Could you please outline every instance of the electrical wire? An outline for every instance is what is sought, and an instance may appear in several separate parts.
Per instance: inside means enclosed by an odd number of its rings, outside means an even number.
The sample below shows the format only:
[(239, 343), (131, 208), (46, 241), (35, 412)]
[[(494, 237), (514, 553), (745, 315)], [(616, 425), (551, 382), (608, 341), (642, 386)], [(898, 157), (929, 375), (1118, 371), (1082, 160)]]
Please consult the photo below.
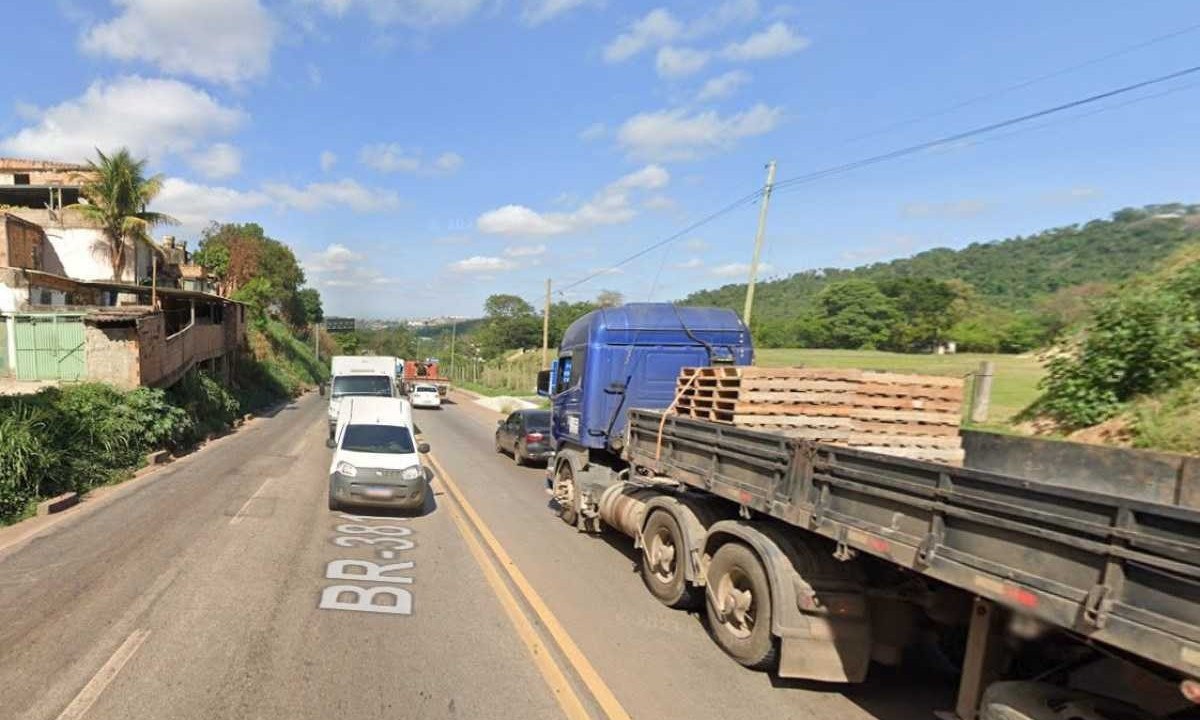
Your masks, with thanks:
[(1104, 55), (1017, 82), (990, 92), (981, 94), (925, 114), (892, 123), (888, 125), (844, 140), (841, 145), (849, 144), (934, 118), (939, 117), (993, 98), (1094, 65), (1101, 63), (1200, 29), (1200, 22), (1115, 50)]
[(899, 149), (782, 180), (775, 183), (773, 191), (812, 181), (911, 155), (936, 147), (950, 144), (998, 130), (1094, 103), (1117, 96), (1200, 72), (1200, 64), (1177, 71), (1026, 114), (935, 139), (907, 146)]

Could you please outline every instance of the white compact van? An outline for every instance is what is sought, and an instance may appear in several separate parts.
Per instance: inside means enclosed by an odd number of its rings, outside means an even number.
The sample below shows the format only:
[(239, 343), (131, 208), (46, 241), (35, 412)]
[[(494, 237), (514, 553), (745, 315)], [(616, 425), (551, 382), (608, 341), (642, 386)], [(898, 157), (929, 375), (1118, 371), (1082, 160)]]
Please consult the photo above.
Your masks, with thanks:
[(333, 437), (326, 443), (334, 450), (329, 470), (330, 476), (328, 504), (331, 511), (356, 506), (393, 507), (417, 510), (424, 505), (428, 491), (429, 473), (421, 461), (420, 454), (428, 452), (428, 444), (417, 442), (412, 421), (411, 405), (402, 399), (381, 397), (352, 397), (346, 399), (340, 412)]

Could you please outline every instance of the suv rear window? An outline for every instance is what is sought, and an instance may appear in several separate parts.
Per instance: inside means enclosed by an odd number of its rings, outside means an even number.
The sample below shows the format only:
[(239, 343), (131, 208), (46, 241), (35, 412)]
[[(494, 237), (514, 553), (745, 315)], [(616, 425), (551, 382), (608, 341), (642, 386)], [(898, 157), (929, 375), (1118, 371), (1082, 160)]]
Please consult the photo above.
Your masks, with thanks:
[(526, 427), (528, 431), (540, 432), (549, 431), (550, 427), (550, 412), (532, 412), (526, 415)]
[(438, 392), (437, 388), (433, 386), (425, 385), (419, 385), (421, 386), (416, 386), (415, 391), (418, 392), (430, 393), (434, 393)]
[(412, 436), (408, 428), (401, 426), (352, 424), (347, 426), (343, 438), (341, 448), (345, 451), (387, 454), (410, 454), (415, 452)]

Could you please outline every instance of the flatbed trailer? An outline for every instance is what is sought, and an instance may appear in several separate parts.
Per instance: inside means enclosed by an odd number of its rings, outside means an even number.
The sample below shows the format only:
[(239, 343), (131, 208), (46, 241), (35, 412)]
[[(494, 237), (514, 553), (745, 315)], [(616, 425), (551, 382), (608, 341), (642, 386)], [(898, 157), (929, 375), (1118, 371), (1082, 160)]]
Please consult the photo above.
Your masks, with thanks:
[[(987, 661), (999, 641), (997, 622), (1007, 621), (1030, 639), (1062, 633), (1093, 649), (1134, 663), (1187, 696), (1200, 676), (1200, 511), (1060, 486), (981, 471), (887, 456), (655, 411), (630, 410), (622, 457), (627, 464), (613, 485), (592, 484), (596, 518), (634, 537), (644, 553), (644, 575), (663, 561), (650, 519), (660, 509), (673, 516), (678, 534), (669, 555), (690, 584), (704, 586), (710, 605), (722, 602), (707, 572), (722, 541), (743, 542), (757, 554), (771, 577), (772, 630), (782, 643), (780, 674), (836, 681), (862, 681), (872, 650), (871, 634), (880, 635), (880, 618), (866, 618), (867, 610), (897, 618), (876, 597), (929, 605), (902, 580), (884, 587), (876, 579), (891, 566), (899, 577), (926, 581), (931, 590), (952, 588), (973, 601), (957, 716), (973, 719), (986, 685), (1000, 675)], [(585, 510), (577, 520), (583, 528), (589, 520)]]

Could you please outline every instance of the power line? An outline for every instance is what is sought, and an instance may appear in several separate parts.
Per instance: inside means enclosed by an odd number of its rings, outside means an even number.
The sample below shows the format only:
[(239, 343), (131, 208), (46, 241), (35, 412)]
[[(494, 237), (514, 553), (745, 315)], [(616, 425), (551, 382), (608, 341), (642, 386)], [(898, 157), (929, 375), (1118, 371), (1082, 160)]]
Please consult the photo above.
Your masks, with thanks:
[(561, 294), (600, 276), (606, 274), (680, 238), (713, 221), (757, 199), (762, 193), (761, 189), (738, 199), (667, 237), (650, 245), (635, 253), (611, 265), (596, 271), (572, 283), (565, 285), (557, 290)]
[(933, 118), (942, 116), (975, 104), (1051, 79), (1151, 46), (1200, 29), (1200, 22), (1180, 29), (1156, 36), (1141, 42), (1118, 49), (1104, 55), (1017, 82), (988, 93), (984, 93), (934, 111), (918, 116), (895, 122), (883, 127), (849, 138), (840, 144), (848, 144), (879, 135)]
[(1188, 68), (1093, 95), (1048, 108), (950, 135), (908, 146), (899, 149), (782, 180), (776, 183), (776, 190), (816, 180), (914, 154), (939, 146), (956, 142), (997, 130), (1055, 114), (1189, 75), (1200, 72), (1200, 65)]

